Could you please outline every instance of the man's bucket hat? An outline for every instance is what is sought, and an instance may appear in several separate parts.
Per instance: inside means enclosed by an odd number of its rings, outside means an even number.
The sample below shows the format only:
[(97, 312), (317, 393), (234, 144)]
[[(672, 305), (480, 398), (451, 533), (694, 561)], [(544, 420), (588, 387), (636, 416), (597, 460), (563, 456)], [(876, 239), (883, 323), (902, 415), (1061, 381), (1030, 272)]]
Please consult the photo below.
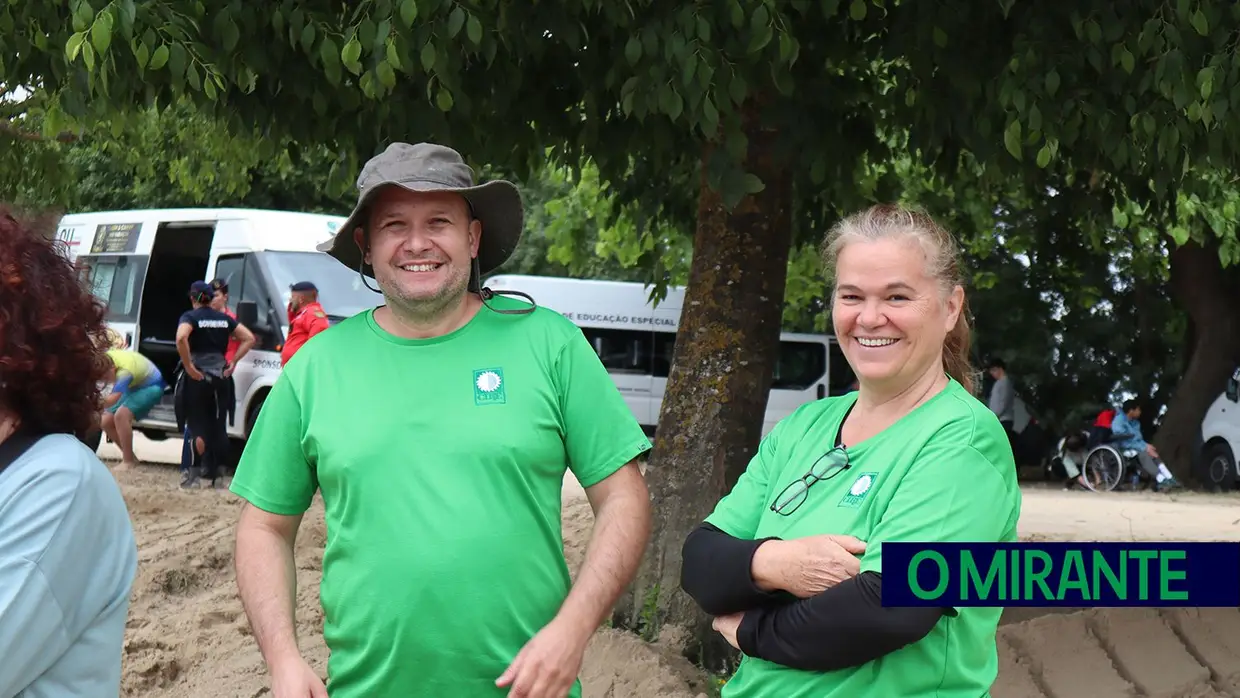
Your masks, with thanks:
[(326, 252), (348, 267), (374, 279), (374, 271), (370, 264), (363, 264), (363, 255), (354, 239), (354, 230), (367, 225), (369, 205), (384, 186), (394, 185), (416, 192), (444, 191), (459, 193), (468, 201), (474, 217), (481, 221), (482, 230), (477, 259), (480, 274), (484, 276), (504, 264), (515, 250), (521, 238), (523, 227), (523, 206), (518, 188), (506, 180), (497, 180), (475, 185), (473, 172), (458, 152), (448, 147), (427, 143), (410, 144), (397, 142), (390, 145), (380, 154), (370, 159), (357, 178), (358, 202), (333, 239), (319, 245), (317, 250)]

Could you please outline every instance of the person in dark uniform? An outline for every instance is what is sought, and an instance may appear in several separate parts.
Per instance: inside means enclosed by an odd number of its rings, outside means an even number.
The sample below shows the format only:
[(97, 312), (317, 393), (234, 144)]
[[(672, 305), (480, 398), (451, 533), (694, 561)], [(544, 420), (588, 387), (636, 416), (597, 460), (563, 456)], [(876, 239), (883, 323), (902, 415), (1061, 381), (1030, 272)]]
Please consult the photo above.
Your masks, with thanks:
[[(189, 293), (193, 309), (180, 315), (176, 341), (183, 371), (177, 382), (178, 401), (183, 405), (186, 429), (192, 434), (197, 463), (183, 473), (181, 487), (197, 487), (199, 478), (210, 479), (213, 487), (219, 486), (220, 464), (227, 452), (228, 444), (224, 417), (229, 407), (223, 403), (228, 397), (227, 383), (237, 363), (245, 356), (255, 343), (255, 337), (247, 328), (228, 315), (209, 306), (216, 291), (206, 281), (195, 281)], [(232, 360), (226, 358), (230, 338), (235, 337), (240, 341)]]

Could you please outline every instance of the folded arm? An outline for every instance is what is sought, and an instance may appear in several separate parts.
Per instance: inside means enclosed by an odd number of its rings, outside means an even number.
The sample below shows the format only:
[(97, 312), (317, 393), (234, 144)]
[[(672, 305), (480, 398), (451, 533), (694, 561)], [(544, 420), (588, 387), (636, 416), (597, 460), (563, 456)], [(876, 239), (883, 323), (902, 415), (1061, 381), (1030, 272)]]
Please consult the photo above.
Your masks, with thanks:
[(737, 640), (741, 650), (747, 655), (801, 670), (830, 671), (860, 665), (886, 655), (926, 637), (947, 609), (916, 607), (886, 607), (882, 606), (881, 573), (864, 572), (811, 598), (776, 607), (758, 608), (746, 611), (737, 632)]
[(682, 549), (681, 587), (707, 614), (719, 616), (790, 600), (791, 596), (777, 592), (766, 591), (759, 587), (752, 574), (753, 558), (759, 546), (772, 538), (749, 540), (732, 537), (711, 523), (703, 523), (687, 537)]

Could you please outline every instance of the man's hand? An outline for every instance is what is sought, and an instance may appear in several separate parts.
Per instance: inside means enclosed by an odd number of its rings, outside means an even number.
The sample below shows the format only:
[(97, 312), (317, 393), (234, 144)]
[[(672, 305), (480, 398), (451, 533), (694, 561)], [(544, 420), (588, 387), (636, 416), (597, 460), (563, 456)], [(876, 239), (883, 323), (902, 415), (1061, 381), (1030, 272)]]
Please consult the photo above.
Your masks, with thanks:
[(222, 377), (227, 378), (231, 377), (235, 369), (235, 365), (229, 361), (222, 372)]
[(1146, 450), (1149, 455), (1154, 458), (1159, 458), (1157, 450), (1154, 445), (1151, 443), (1146, 445)]
[(543, 628), (525, 645), (502, 675), (495, 681), (498, 687), (512, 686), (508, 695), (512, 698), (564, 698), (577, 680), (586, 646), (591, 633), (582, 633), (580, 628), (557, 618)]
[(737, 633), (744, 616), (744, 611), (723, 616), (715, 617), (712, 623), (712, 628), (721, 634), (728, 643), (735, 649), (740, 650), (737, 638)]
[(198, 381), (204, 380), (205, 376), (194, 364), (185, 364), (185, 373), (193, 380)]
[(298, 655), (272, 667), (272, 692), (273, 698), (329, 698), (323, 682), (305, 660)]
[(845, 535), (823, 534), (785, 541), (771, 540), (759, 546), (753, 558), (751, 573), (758, 587), (765, 591), (784, 590), (799, 598), (810, 598), (858, 574), (860, 570), (860, 559), (856, 556), (865, 552), (866, 544), (854, 537)]

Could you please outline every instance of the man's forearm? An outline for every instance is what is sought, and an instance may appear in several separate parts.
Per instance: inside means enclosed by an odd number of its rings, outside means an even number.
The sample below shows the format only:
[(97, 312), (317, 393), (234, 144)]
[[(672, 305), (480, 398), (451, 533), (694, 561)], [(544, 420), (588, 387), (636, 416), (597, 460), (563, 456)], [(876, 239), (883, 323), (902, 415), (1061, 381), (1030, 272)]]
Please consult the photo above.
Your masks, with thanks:
[(635, 576), (647, 543), (650, 531), (650, 503), (643, 486), (639, 491), (617, 491), (605, 501), (597, 513), (593, 532), (582, 567), (557, 617), (579, 625), (584, 634), (593, 633), (611, 610), (622, 592)]
[(242, 341), (239, 345), (233, 359), (233, 365), (236, 366), (247, 353), (251, 350), (256, 341), (252, 339), (247, 341)]
[(192, 360), (190, 355), (188, 339), (177, 338), (176, 345), (178, 354), (183, 366), (186, 367), (192, 366)]
[(294, 601), (296, 594), (296, 568), (291, 547), (279, 534), (261, 527), (243, 527), (238, 530), (235, 555), (239, 594), (259, 648), (269, 666), (278, 663), (288, 656), (300, 656), (294, 622)]

